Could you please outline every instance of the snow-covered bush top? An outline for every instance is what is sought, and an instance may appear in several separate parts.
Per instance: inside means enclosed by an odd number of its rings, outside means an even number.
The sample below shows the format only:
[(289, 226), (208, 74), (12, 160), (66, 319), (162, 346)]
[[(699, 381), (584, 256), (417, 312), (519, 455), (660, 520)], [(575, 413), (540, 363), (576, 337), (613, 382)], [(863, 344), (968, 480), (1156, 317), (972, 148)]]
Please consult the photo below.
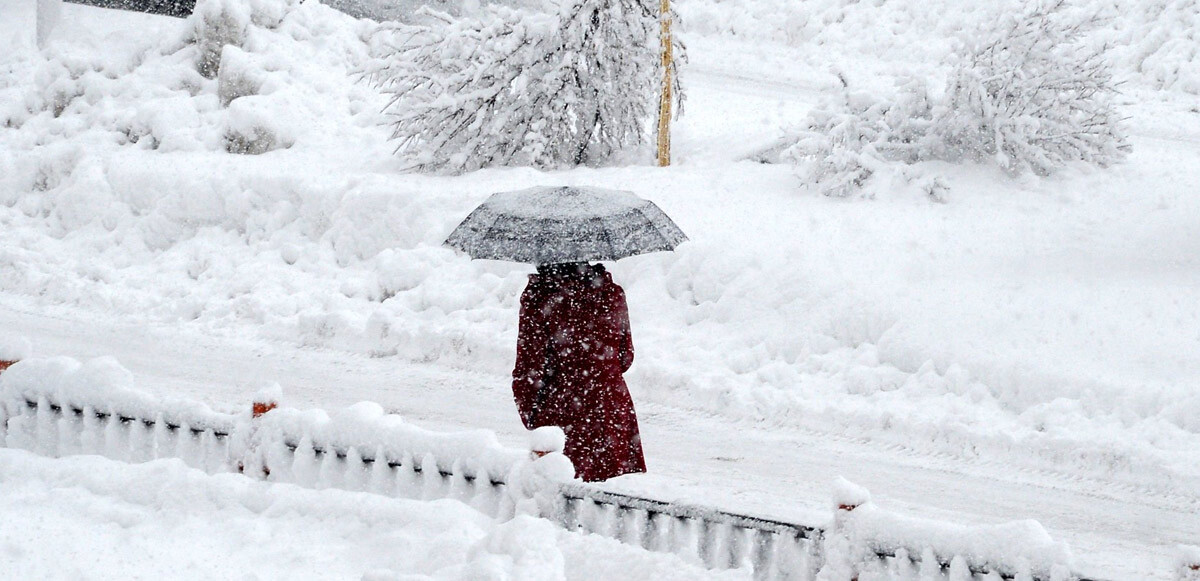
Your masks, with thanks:
[[(931, 160), (960, 161), (992, 161), (1009, 173), (1048, 175), (1068, 163), (1080, 161), (1104, 167), (1122, 160), (1128, 150), (1125, 132), (1114, 102), (1115, 86), (1104, 47), (1085, 44), (1082, 34), (1102, 23), (1095, 14), (1075, 12), (1066, 0), (1035, 3), (1023, 12), (994, 21), (972, 40), (964, 40), (952, 62), (946, 89), (940, 94), (932, 93), (924, 81), (900, 80), (894, 95), (884, 97), (847, 90), (839, 101), (813, 111), (794, 146), (784, 151), (782, 156), (805, 163), (807, 176), (827, 195), (842, 196), (863, 190), (872, 177), (891, 162), (914, 163)], [(925, 185), (928, 194), (939, 197), (938, 183)]]
[(655, 3), (645, 0), (566, 0), (556, 16), (498, 7), (488, 8), (481, 17), (458, 20), (443, 15), (432, 25), (396, 25), (390, 29), (391, 39), (370, 78), (393, 98), (389, 106), (399, 152), (419, 171), (459, 173), (486, 167), (519, 165), (549, 168), (602, 163), (647, 140), (662, 76), (658, 39), (659, 19)]

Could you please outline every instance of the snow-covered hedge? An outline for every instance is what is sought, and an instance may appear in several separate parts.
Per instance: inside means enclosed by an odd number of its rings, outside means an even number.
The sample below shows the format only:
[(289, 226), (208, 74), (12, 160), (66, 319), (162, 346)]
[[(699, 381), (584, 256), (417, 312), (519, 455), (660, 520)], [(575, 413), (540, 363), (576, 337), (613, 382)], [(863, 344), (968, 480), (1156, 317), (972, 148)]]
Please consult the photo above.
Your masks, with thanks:
[[(494, 166), (528, 166), (552, 168), (602, 164), (650, 139), (663, 74), (659, 52), (659, 19), (656, 1), (648, 0), (565, 0), (556, 16), (493, 6), (480, 16), (458, 20), (442, 14), (436, 24), (394, 26), (379, 65), (371, 72), (372, 81), (393, 97), (389, 107), (399, 152), (416, 170), (458, 173)], [(674, 75), (676, 97), (683, 98)], [(676, 46), (677, 60), (682, 58), (682, 46)]]

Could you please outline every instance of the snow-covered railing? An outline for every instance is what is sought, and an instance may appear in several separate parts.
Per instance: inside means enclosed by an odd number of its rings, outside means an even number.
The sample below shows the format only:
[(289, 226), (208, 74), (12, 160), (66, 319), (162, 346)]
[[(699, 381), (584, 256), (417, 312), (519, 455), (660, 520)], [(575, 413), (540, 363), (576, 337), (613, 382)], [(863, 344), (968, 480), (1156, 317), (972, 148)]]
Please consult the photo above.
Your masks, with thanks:
[(738, 514), (702, 506), (691, 506), (605, 491), (583, 483), (562, 484), (553, 518), (567, 529), (604, 535), (651, 550), (676, 553), (715, 569), (744, 568), (752, 570), (756, 579), (851, 581), (855, 579), (892, 579), (910, 581), (1101, 581), (1069, 570), (1071, 559), (1067, 545), (1053, 541), (1036, 521), (1021, 521), (999, 525), (970, 527), (909, 517), (882, 510), (871, 502), (866, 491), (845, 481), (838, 482), (833, 518), (827, 525), (814, 526)]
[(674, 553), (695, 560), (712, 569), (742, 568), (752, 570), (756, 579), (813, 579), (820, 569), (823, 531), (817, 527), (738, 514), (702, 506), (684, 505), (602, 490), (594, 486), (578, 483), (562, 484), (552, 518), (564, 528), (606, 536), (653, 551)]
[(491, 432), (436, 433), (416, 427), (368, 402), (329, 414), (319, 410), (274, 409), (256, 418), (251, 409), (239, 414), (220, 413), (193, 401), (159, 399), (131, 389), (129, 374), (112, 359), (99, 359), (83, 364), (64, 358), (25, 361), (0, 373), (0, 445), (28, 450), (55, 457), (77, 454), (96, 454), (123, 461), (140, 462), (160, 458), (178, 458), (196, 468), (209, 472), (241, 471), (249, 476), (317, 488), (334, 487), (424, 500), (454, 498), (496, 517), (508, 517), (527, 503), (531, 512), (551, 502), (538, 497), (572, 475), (570, 464), (559, 452), (534, 459), (529, 451), (501, 446)]
[[(154, 398), (130, 388), (132, 377), (111, 358), (82, 363), (60, 358), (27, 361), (0, 371), (0, 446), (23, 448), (46, 455), (97, 454), (132, 463), (173, 456), (207, 472), (240, 471), (248, 476), (318, 488), (333, 487), (422, 500), (452, 498), (503, 519), (519, 511), (541, 514), (570, 530), (599, 534), (654, 551), (675, 553), (714, 569), (744, 568), (762, 580), (808, 580), (897, 579), (929, 581), (1094, 581), (1069, 571), (1070, 552), (1032, 521), (988, 527), (964, 527), (890, 514), (874, 506), (865, 490), (841, 482), (829, 524), (813, 526), (611, 492), (569, 479), (573, 469), (561, 452), (561, 432), (554, 429), (537, 434), (530, 450), (502, 447), (491, 432), (436, 433), (418, 428), (368, 402), (333, 413), (276, 408), (278, 393), (260, 392), (253, 408), (237, 414), (221, 413), (195, 402)], [(1178, 569), (1180, 581), (1195, 581), (1200, 556), (1185, 552)]]

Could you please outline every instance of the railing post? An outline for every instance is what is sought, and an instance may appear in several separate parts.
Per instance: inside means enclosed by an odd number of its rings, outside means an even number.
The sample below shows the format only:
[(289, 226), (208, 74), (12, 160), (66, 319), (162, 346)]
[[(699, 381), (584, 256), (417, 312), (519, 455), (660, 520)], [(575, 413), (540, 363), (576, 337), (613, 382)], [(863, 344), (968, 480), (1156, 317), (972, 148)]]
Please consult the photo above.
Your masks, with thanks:
[(562, 453), (565, 446), (565, 435), (560, 428), (554, 427), (543, 427), (535, 429), (530, 432), (530, 444), (531, 458), (535, 460), (553, 453)]
[(1176, 581), (1200, 581), (1200, 546), (1185, 546), (1178, 547), (1177, 569), (1176, 574)]
[[(6, 406), (6, 402), (0, 399), (0, 446), (7, 446), (8, 419), (9, 420)], [(0, 357), (0, 376), (11, 366), (15, 364), (18, 358), (7, 354), (3, 357)]]
[(29, 358), (32, 350), (32, 345), (28, 340), (22, 337), (17, 337), (15, 340), (11, 339), (6, 339), (0, 342), (0, 374), (21, 360)]
[(529, 431), (530, 461), (515, 474), (510, 476), (508, 493), (513, 497), (515, 513), (533, 514), (562, 523), (567, 506), (559, 485), (572, 480), (575, 471), (571, 463), (562, 453), (565, 448), (565, 435), (561, 428), (554, 426), (546, 426)]
[(256, 393), (252, 401), (250, 422), (244, 434), (235, 434), (238, 444), (244, 448), (240, 452), (236, 466), (238, 473), (245, 473), (248, 466), (252, 468), (257, 467), (261, 473), (261, 478), (269, 478), (271, 471), (266, 461), (267, 454), (263, 448), (262, 436), (260, 432), (260, 419), (269, 412), (277, 408), (282, 397), (282, 389), (276, 384)]

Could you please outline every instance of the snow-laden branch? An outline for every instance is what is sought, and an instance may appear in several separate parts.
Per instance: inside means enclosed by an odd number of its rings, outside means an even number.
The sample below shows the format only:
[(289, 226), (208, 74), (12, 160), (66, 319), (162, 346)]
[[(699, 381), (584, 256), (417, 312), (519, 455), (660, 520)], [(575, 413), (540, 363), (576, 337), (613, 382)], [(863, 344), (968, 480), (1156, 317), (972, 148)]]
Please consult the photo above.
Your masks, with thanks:
[(655, 3), (644, 0), (567, 0), (556, 16), (493, 6), (480, 18), (456, 20), (441, 15), (433, 25), (397, 25), (384, 29), (391, 37), (378, 64), (368, 73), (372, 81), (393, 97), (388, 106), (398, 153), (418, 171), (459, 173), (491, 166), (528, 166), (552, 168), (604, 163), (623, 151), (646, 143), (656, 110), (662, 72), (658, 51), (659, 17)]

